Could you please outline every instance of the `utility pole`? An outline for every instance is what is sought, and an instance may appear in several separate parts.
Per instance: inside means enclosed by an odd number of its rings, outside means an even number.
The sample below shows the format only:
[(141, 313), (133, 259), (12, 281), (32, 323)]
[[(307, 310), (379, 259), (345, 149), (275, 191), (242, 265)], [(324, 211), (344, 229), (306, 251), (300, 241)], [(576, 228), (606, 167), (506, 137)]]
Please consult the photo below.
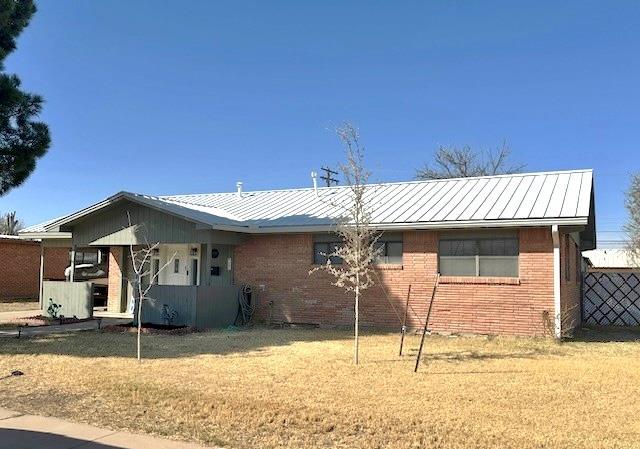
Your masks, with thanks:
[(339, 182), (338, 179), (333, 178), (332, 175), (338, 175), (338, 171), (334, 171), (329, 168), (323, 166), (323, 167), (320, 168), (325, 172), (325, 176), (320, 176), (321, 179), (325, 181), (327, 187), (331, 187), (334, 182), (336, 186)]

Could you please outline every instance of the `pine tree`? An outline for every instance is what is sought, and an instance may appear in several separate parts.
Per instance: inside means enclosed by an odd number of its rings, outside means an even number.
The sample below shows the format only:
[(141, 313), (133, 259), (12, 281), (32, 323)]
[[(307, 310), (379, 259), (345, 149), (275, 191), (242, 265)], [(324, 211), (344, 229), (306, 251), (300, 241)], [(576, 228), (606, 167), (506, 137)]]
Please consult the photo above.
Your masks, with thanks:
[(22, 91), (19, 78), (15, 75), (5, 73), (4, 60), (16, 47), (16, 38), (28, 24), (36, 9), (33, 0), (0, 0), (0, 197), (10, 190), (22, 184), (34, 170), (37, 160), (45, 154), (51, 142), (47, 124), (33, 120), (41, 113), (43, 100), (40, 96)]

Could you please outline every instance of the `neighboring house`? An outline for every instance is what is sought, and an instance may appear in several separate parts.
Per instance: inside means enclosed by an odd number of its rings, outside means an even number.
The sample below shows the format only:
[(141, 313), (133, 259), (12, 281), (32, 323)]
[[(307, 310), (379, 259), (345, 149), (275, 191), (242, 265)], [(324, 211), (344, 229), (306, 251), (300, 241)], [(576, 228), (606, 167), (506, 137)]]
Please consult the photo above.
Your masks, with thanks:
[[(543, 335), (547, 324), (559, 336), (565, 315), (578, 315), (564, 323), (565, 327), (579, 324), (580, 279), (580, 251), (596, 248), (592, 170), (580, 170), (441, 180), (374, 184), (367, 187), (374, 226), (384, 232), (381, 241), (383, 255), (373, 275), (377, 285), (367, 291), (361, 303), (361, 323), (382, 327), (398, 327), (410, 289), (408, 326), (422, 327), (437, 273), (441, 274), (429, 326), (434, 331), (461, 333)], [(311, 323), (323, 325), (351, 325), (353, 316), (353, 297), (331, 284), (332, 278), (327, 273), (308, 274), (315, 265), (324, 262), (323, 254), (338, 242), (332, 230), (350, 196), (348, 187), (336, 187), (244, 192), (239, 182), (238, 192), (167, 196), (150, 196), (123, 192), (67, 216), (21, 231), (22, 237), (41, 238), (45, 243), (73, 245), (76, 251), (86, 247), (109, 247), (108, 309), (123, 313), (131, 304), (127, 257), (128, 245), (144, 244), (144, 239), (161, 244), (149, 267), (154, 272), (175, 254), (175, 259), (159, 278), (160, 285), (197, 286), (171, 290), (173, 295), (208, 287), (247, 283), (258, 293), (258, 317), (272, 322)], [(197, 296), (201, 304), (214, 299)]]
[(0, 300), (21, 299), (35, 299), (39, 297), (41, 256), (46, 259), (45, 265), (44, 278), (48, 280), (65, 280), (64, 271), (69, 262), (69, 248), (44, 248), (39, 241), (22, 240), (16, 236), (0, 235)]
[(582, 252), (588, 263), (588, 270), (591, 271), (604, 272), (609, 271), (622, 273), (627, 272), (638, 272), (640, 269), (637, 264), (633, 262), (632, 258), (627, 250), (623, 249), (599, 249)]

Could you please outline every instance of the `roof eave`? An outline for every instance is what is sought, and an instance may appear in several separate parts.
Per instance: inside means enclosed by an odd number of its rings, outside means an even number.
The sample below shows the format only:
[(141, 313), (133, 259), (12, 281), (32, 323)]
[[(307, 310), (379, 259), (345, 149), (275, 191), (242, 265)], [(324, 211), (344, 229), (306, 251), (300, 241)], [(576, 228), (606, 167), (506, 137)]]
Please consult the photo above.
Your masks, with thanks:
[(28, 240), (39, 239), (39, 240), (46, 239), (72, 239), (72, 232), (49, 232), (43, 231), (45, 232), (27, 232), (19, 233), (19, 238), (24, 240)]
[[(388, 230), (421, 230), (454, 229), (485, 228), (526, 227), (536, 227), (557, 225), (562, 226), (586, 226), (588, 222), (588, 217), (571, 217), (567, 218), (550, 218), (530, 219), (496, 220), (451, 221), (412, 223), (371, 223), (372, 227), (381, 231)], [(239, 232), (243, 232), (259, 234), (270, 233), (290, 233), (313, 232), (325, 232), (335, 230), (336, 224), (326, 224), (324, 225), (271, 226), (248, 227)]]

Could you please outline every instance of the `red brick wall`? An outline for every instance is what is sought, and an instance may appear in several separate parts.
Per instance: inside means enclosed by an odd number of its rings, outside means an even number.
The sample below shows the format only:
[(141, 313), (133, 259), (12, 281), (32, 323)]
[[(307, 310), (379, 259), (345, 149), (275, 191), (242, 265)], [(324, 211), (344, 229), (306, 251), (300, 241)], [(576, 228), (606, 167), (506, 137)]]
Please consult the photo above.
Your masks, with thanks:
[(122, 307), (122, 275), (123, 253), (123, 247), (119, 246), (110, 247), (108, 262), (108, 275), (107, 308), (109, 312), (123, 312)]
[[(442, 332), (527, 335), (544, 335), (542, 315), (545, 310), (554, 315), (553, 286), (553, 248), (550, 228), (522, 228), (520, 232), (520, 276), (518, 280), (507, 278), (482, 279), (483, 284), (469, 284), (469, 278), (445, 278), (438, 289), (433, 305), (430, 328)], [(325, 272), (308, 273), (312, 267), (313, 246), (311, 234), (253, 236), (235, 248), (235, 283), (250, 283), (257, 289), (259, 297), (258, 317), (278, 322), (315, 323), (326, 325), (351, 325), (353, 317), (353, 296), (331, 285), (332, 277)], [(361, 303), (360, 313), (362, 324), (399, 329), (409, 286), (411, 290), (408, 326), (422, 327), (437, 272), (438, 233), (433, 231), (412, 231), (404, 233), (403, 266), (384, 266), (377, 270), (376, 286), (366, 292)]]
[[(47, 280), (65, 280), (64, 270), (70, 265), (70, 260), (69, 253), (71, 248), (63, 247), (45, 247), (44, 254), (45, 259), (44, 266), (44, 278)], [(39, 253), (38, 255), (38, 261), (39, 259)]]
[[(39, 242), (0, 238), (0, 300), (13, 299), (37, 299), (39, 296), (40, 246)], [(64, 270), (68, 264), (68, 248), (45, 248), (45, 279), (64, 279)]]
[(561, 276), (561, 313), (563, 334), (567, 333), (570, 335), (573, 330), (580, 327), (581, 323), (581, 312), (580, 308), (581, 296), (581, 279), (576, 270), (578, 246), (570, 234), (562, 234), (560, 244)]

